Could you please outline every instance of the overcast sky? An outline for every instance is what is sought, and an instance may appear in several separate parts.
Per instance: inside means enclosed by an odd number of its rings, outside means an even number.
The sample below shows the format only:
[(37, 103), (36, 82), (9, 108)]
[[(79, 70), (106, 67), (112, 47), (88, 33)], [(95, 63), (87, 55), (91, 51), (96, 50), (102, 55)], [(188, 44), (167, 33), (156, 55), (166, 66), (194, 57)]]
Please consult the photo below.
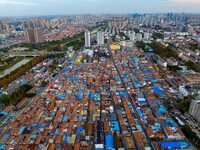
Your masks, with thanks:
[(61, 14), (65, 15), (72, 14), (96, 14), (115, 13), (119, 14), (130, 13), (160, 13), (177, 12), (200, 13), (200, 0), (0, 0), (0, 16), (9, 16), (42, 15), (57, 15)]

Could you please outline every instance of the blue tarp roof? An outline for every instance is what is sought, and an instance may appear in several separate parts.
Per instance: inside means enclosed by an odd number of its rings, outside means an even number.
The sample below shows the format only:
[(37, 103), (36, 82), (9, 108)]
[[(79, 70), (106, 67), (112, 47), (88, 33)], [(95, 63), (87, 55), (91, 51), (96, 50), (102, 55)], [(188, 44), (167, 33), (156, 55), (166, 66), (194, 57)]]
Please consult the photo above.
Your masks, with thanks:
[(120, 91), (119, 94), (122, 95), (127, 95), (127, 93), (125, 92)]
[(106, 145), (106, 149), (109, 149), (114, 148), (114, 144), (113, 137), (112, 135), (106, 135), (105, 137)]
[(164, 93), (164, 91), (157, 87), (154, 87), (153, 89), (155, 93)]
[(64, 143), (66, 143), (64, 144), (68, 143), (67, 138), (71, 136), (70, 135), (69, 133), (68, 135), (66, 135)]
[(165, 108), (159, 108), (158, 110), (161, 112), (167, 112)]
[(116, 131), (114, 130), (118, 131), (121, 129), (119, 129), (119, 125), (118, 121), (113, 121), (110, 123), (114, 124), (114, 128), (113, 126), (112, 131)]
[(26, 84), (26, 81), (22, 81), (21, 84)]
[(170, 148), (177, 147), (181, 148), (183, 146), (188, 147), (189, 145), (185, 142), (160, 142), (162, 147), (166, 147)]
[(7, 115), (7, 113), (5, 112), (0, 112), (0, 114)]
[(138, 101), (138, 104), (147, 104), (147, 102), (145, 101)]
[(1, 145), (0, 149), (2, 149), (2, 150), (6, 148), (8, 146), (6, 145)]
[(141, 109), (137, 109), (137, 110), (139, 114), (139, 115), (143, 115), (143, 113)]
[(79, 127), (77, 130), (77, 134), (80, 134), (81, 130), (86, 130), (82, 127)]
[(139, 88), (139, 85), (138, 84), (134, 84), (135, 88)]
[(175, 84), (176, 82), (172, 77), (171, 79)]

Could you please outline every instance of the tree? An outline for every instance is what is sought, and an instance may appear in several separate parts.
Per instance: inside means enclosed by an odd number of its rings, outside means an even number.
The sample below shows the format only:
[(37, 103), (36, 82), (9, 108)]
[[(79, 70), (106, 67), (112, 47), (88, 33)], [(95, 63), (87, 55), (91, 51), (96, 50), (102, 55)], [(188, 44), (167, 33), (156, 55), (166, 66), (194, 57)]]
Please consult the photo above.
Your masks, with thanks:
[(115, 148), (119, 148), (120, 144), (119, 146), (119, 140), (116, 130), (115, 130), (113, 134), (114, 146)]
[(156, 98), (159, 98), (159, 93), (157, 93), (155, 94)]
[(20, 90), (18, 93), (18, 97), (21, 101), (24, 97), (21, 92)]
[(167, 108), (168, 111), (170, 111), (174, 108), (170, 105), (168, 105)]
[(42, 87), (45, 87), (48, 83), (44, 81), (42, 81)]
[(89, 128), (88, 127), (87, 123), (85, 122), (84, 121), (83, 128), (85, 129)]

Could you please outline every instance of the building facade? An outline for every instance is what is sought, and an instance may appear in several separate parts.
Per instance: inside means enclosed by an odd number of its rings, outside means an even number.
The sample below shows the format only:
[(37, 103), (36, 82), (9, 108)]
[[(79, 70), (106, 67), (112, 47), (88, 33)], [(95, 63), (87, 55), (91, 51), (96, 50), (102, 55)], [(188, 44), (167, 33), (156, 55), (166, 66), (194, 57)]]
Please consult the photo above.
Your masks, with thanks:
[(40, 43), (44, 42), (44, 40), (43, 33), (41, 28), (36, 28), (34, 32), (35, 40), (36, 43)]
[(90, 31), (89, 30), (85, 30), (85, 47), (91, 47), (90, 36)]
[(32, 28), (28, 28), (27, 30), (26, 28), (26, 33), (25, 33), (26, 35), (26, 39), (28, 43), (34, 43), (35, 41), (34, 30)]
[(97, 34), (97, 45), (103, 45), (104, 43), (104, 32), (100, 31), (98, 31)]

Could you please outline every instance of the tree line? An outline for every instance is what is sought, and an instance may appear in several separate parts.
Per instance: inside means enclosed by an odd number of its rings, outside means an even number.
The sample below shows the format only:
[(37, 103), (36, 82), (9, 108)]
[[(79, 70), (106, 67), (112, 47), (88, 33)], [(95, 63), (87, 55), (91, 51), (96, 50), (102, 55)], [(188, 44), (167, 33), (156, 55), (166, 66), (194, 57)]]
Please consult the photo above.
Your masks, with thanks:
[(19, 67), (13, 71), (8, 75), (4, 76), (5, 77), (0, 78), (0, 88), (6, 88), (10, 82), (11, 83), (14, 80), (21, 76), (21, 75), (25, 74), (25, 72), (29, 70), (36, 65), (44, 60), (48, 55), (47, 53), (46, 55), (42, 55), (35, 58), (24, 65), (23, 65), (20, 67)]
[(161, 44), (160, 43), (155, 41), (154, 39), (150, 45), (151, 48), (155, 50), (153, 51), (161, 57), (174, 57), (178, 58), (178, 53), (174, 50), (172, 49), (170, 45), (166, 47)]
[(200, 72), (200, 67), (195, 63), (189, 60), (189, 61), (184, 64), (186, 64), (188, 69), (189, 69), (196, 70), (194, 71)]
[(195, 132), (193, 132), (189, 125), (186, 124), (182, 126), (181, 129), (187, 138), (199, 149), (200, 149), (200, 139)]
[(2, 103), (6, 105), (7, 107), (10, 103), (11, 104), (15, 106), (16, 105), (22, 100), (26, 97), (30, 98), (31, 97), (35, 96), (37, 94), (33, 93), (27, 93), (29, 90), (33, 88), (33, 86), (29, 84), (25, 84), (21, 86), (20, 86), (18, 91), (13, 93), (11, 96), (9, 96), (5, 94), (3, 94), (3, 95), (0, 99), (0, 103)]

